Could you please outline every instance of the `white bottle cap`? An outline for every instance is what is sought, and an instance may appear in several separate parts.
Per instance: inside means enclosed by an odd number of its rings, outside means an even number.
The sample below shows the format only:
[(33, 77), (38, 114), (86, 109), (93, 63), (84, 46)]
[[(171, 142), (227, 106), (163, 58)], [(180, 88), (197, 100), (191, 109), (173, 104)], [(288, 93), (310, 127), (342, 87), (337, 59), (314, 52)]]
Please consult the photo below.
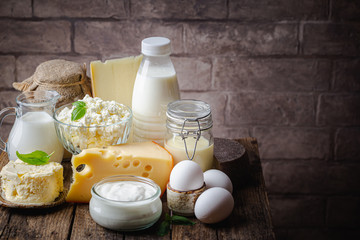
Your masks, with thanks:
[(162, 37), (148, 37), (150, 38), (143, 39), (142, 42), (142, 48), (141, 50), (144, 55), (152, 56), (156, 56), (167, 55), (171, 54), (171, 50), (170, 41), (168, 38)]

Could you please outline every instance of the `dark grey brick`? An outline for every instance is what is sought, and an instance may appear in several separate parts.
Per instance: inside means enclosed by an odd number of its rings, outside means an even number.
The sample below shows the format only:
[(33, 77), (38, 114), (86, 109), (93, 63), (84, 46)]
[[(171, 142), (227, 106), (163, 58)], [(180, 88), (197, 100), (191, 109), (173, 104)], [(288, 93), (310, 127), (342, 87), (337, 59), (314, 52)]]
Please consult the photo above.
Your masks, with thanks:
[(340, 60), (335, 62), (334, 79), (334, 90), (337, 91), (360, 91), (360, 60)]
[(8, 107), (16, 107), (16, 103), (15, 99), (21, 92), (15, 90), (13, 91), (1, 91), (0, 94), (0, 109), (2, 109)]
[(0, 52), (23, 52), (60, 53), (69, 52), (71, 49), (70, 37), (71, 33), (70, 28), (70, 23), (66, 21), (18, 21), (0, 20), (0, 37), (1, 41), (0, 48)]
[(180, 89), (184, 91), (205, 91), (211, 89), (211, 60), (206, 58), (189, 58), (181, 57), (179, 58), (173, 57), (172, 60), (174, 64), (177, 74)]
[(330, 134), (327, 129), (307, 128), (282, 128), (260, 127), (255, 127), (254, 131), (254, 135), (258, 140), (261, 159), (325, 159), (328, 157), (330, 150)]
[(224, 126), (220, 124), (221, 125), (216, 124), (213, 128), (213, 133), (214, 137), (223, 138), (236, 139), (240, 138), (251, 137), (250, 130), (251, 132), (250, 128), (244, 127), (229, 128)]
[(317, 124), (324, 126), (324, 125), (329, 126), (355, 126), (360, 125), (360, 95), (342, 94), (322, 94), (319, 98), (319, 102), (317, 120)]
[(333, 19), (338, 20), (342, 20), (359, 21), (360, 19), (360, 2), (356, 0), (333, 0), (332, 3), (333, 4), (332, 9), (332, 15)]
[(346, 128), (338, 129), (335, 136), (335, 160), (346, 161), (360, 161), (360, 128), (356, 127), (358, 128)]
[(230, 126), (238, 126), (241, 124), (265, 125), (276, 126), (313, 126), (315, 117), (314, 112), (314, 98), (312, 94), (282, 93), (256, 92), (240, 92), (238, 93), (231, 93), (229, 99), (228, 105), (226, 109), (226, 119), (225, 123)]
[(310, 20), (326, 19), (328, 14), (328, 1), (324, 0), (316, 0), (318, 1), (308, 0), (292, 1), (286, 0), (276, 1), (262, 0), (258, 1), (238, 0), (229, 0), (229, 17), (232, 19), (245, 20), (249, 21), (268, 20), (278, 21), (285, 20)]
[(12, 86), (12, 84), (15, 80), (15, 58), (14, 56), (6, 55), (2, 55), (4, 56), (0, 56), (0, 88), (11, 88)]
[(303, 50), (304, 54), (309, 55), (325, 55), (358, 56), (360, 53), (360, 23), (323, 23), (309, 23), (304, 25), (303, 38)]
[(32, 13), (31, 0), (20, 0), (22, 1), (16, 0), (4, 0), (0, 1), (0, 16), (3, 17), (31, 17)]
[(222, 0), (185, 0), (181, 1), (163, 0), (147, 0), (143, 1), (131, 1), (131, 13), (133, 18), (148, 18), (171, 19), (225, 19), (227, 14), (227, 10), (226, 1)]
[(49, 1), (45, 0), (34, 0), (34, 15), (38, 17), (63, 17), (80, 18), (84, 17), (103, 18), (111, 18), (122, 19), (127, 17), (128, 8), (125, 0), (75, 0), (77, 1), (69, 0), (53, 0)]
[(296, 59), (259, 59), (227, 58), (217, 58), (214, 63), (214, 83), (216, 89), (222, 89), (231, 91), (242, 90), (275, 91), (312, 91), (316, 90), (323, 91), (329, 89), (331, 76), (331, 66), (330, 61), (322, 60)]
[(202, 22), (200, 23), (185, 24), (186, 34), (186, 52), (195, 55), (203, 55), (207, 56), (212, 55), (227, 55), (236, 56), (240, 55), (244, 56), (251, 55), (276, 55), (280, 54), (289, 55), (297, 54), (297, 47), (298, 43), (297, 38), (297, 24), (252, 24), (209, 22)]
[(182, 36), (182, 25), (178, 23), (170, 23), (152, 22), (148, 21), (144, 22), (135, 22), (131, 21), (117, 22), (106, 22), (92, 21), (90, 22), (75, 22), (75, 37), (74, 41), (75, 51), (81, 54), (106, 54), (137, 55), (141, 53), (141, 42), (144, 38), (154, 36), (161, 36), (168, 37), (172, 42), (172, 53), (178, 53), (183, 51)]

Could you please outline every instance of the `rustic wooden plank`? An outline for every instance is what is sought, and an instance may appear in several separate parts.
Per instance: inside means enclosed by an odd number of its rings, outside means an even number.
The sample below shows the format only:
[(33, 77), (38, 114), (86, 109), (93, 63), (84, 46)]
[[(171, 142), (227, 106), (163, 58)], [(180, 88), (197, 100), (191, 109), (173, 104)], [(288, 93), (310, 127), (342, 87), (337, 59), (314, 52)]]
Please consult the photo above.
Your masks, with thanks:
[(72, 215), (72, 207), (70, 206), (63, 205), (58, 207), (50, 209), (44, 210), (35, 210), (13, 209), (11, 211), (11, 215), (9, 223), (6, 228), (3, 235), (4, 238), (19, 239), (65, 239), (68, 237)]
[(175, 240), (205, 240), (203, 239), (210, 240), (215, 240), (217, 239), (216, 230), (212, 225), (209, 225), (201, 223), (200, 221), (195, 218), (190, 218), (190, 220), (194, 221), (196, 224), (192, 226), (174, 225), (173, 224), (172, 235), (172, 239)]
[(6, 228), (8, 224), (8, 222), (10, 218), (11, 213), (10, 213), (9, 209), (5, 208), (1, 208), (0, 206), (0, 217), (1, 215), (0, 220), (0, 239), (2, 239), (5, 232), (6, 232)]

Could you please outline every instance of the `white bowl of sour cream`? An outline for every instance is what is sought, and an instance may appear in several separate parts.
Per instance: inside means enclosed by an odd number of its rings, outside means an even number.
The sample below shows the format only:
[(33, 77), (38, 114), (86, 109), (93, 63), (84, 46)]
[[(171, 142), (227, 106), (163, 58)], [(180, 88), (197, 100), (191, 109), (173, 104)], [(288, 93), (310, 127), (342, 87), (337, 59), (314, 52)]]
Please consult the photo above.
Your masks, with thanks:
[(162, 211), (162, 203), (160, 199), (161, 189), (157, 184), (150, 179), (136, 176), (126, 175), (118, 175), (116, 176), (108, 177), (95, 184), (94, 185), (91, 190), (92, 197), (89, 204), (90, 215), (96, 223), (106, 228), (118, 231), (133, 231), (145, 229), (153, 225), (160, 218)]

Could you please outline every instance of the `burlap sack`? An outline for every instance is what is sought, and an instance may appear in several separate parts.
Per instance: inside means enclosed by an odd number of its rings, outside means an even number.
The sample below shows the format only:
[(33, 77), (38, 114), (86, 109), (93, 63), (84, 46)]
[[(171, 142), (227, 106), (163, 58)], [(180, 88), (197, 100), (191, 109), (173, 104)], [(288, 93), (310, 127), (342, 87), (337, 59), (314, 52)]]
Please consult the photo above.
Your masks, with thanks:
[(41, 63), (36, 69), (35, 73), (32, 76), (20, 83), (14, 82), (13, 87), (18, 90), (23, 91), (50, 90), (56, 90), (61, 96), (57, 104), (57, 108), (65, 104), (70, 103), (83, 98), (87, 94), (91, 95), (91, 83), (86, 74), (86, 66), (73, 62), (60, 59), (56, 59)]

